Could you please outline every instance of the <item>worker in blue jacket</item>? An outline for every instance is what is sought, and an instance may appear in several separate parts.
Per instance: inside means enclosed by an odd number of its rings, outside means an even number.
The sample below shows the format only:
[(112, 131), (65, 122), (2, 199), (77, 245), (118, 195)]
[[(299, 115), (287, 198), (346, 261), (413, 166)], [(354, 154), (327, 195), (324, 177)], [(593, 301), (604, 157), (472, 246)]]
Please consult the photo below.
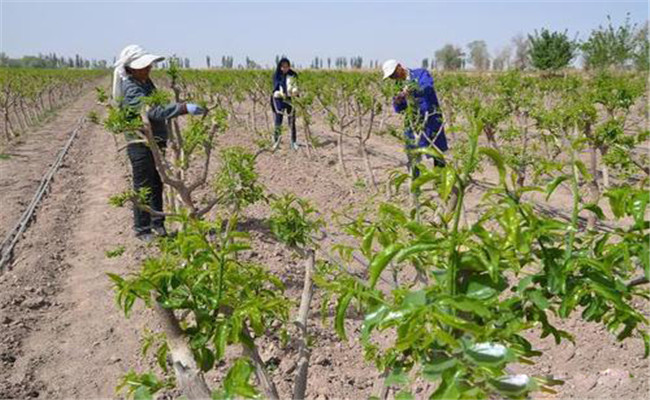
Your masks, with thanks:
[[(403, 113), (407, 108), (409, 98), (417, 107), (416, 121), (408, 125), (404, 133), (407, 143), (406, 150), (435, 146), (441, 153), (448, 150), (447, 140), (445, 135), (442, 114), (440, 110), (439, 102), (435, 91), (433, 78), (426, 69), (411, 69), (405, 68), (395, 60), (388, 60), (382, 66), (384, 79), (390, 79), (406, 82), (405, 88), (393, 98), (393, 105), (396, 112)], [(409, 154), (409, 169), (419, 161), (419, 157)], [(434, 156), (434, 166), (445, 166), (444, 159)], [(414, 168), (414, 176), (418, 176), (419, 172)]]
[(273, 91), (271, 99), (271, 104), (275, 119), (274, 141), (273, 148), (276, 149), (279, 145), (280, 141), (281, 127), (284, 114), (287, 113), (291, 134), (291, 148), (297, 151), (298, 147), (296, 133), (296, 124), (295, 111), (291, 103), (292, 96), (296, 96), (298, 93), (296, 81), (298, 75), (291, 67), (291, 63), (287, 58), (283, 57), (278, 62), (275, 73), (273, 75)]

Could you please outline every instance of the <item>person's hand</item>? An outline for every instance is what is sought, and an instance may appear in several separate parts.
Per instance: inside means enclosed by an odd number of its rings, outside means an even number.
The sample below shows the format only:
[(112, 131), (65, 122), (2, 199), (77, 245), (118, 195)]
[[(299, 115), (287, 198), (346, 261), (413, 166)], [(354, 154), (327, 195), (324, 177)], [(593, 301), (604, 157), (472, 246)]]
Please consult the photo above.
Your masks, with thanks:
[(273, 97), (277, 99), (280, 99), (285, 97), (283, 92), (280, 90), (278, 90), (273, 93)]
[(205, 109), (198, 105), (193, 103), (187, 103), (186, 106), (188, 113), (194, 115), (203, 115), (207, 113)]

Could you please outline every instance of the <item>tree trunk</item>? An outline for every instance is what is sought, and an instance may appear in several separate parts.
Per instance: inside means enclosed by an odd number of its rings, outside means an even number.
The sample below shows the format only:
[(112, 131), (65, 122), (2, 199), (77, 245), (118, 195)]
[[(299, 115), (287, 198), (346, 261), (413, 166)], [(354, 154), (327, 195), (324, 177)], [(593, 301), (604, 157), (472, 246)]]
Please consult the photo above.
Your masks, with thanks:
[(256, 116), (257, 115), (256, 108), (256, 101), (253, 101), (252, 117), (251, 119), (252, 129), (254, 133), (257, 133), (257, 129)]
[[(527, 125), (527, 120), (526, 116), (523, 116), (523, 122), (521, 122), (521, 114), (518, 114), (517, 119), (520, 123), (523, 128), (523, 145), (522, 143), (523, 158), (527, 159), (528, 155), (527, 153), (529, 139)], [(517, 184), (519, 188), (524, 187), (526, 176), (527, 169), (527, 165), (525, 163), (517, 170)]]
[(364, 161), (369, 182), (372, 186), (375, 192), (378, 190), (375, 176), (372, 167), (366, 147), (364, 140), (360, 140), (360, 147)]
[(185, 337), (173, 312), (164, 308), (156, 303), (153, 308), (159, 316), (162, 323), (169, 347), (174, 370), (178, 386), (184, 396), (191, 400), (198, 399), (207, 399), (211, 398), (211, 393), (205, 381), (203, 374), (199, 369), (194, 358), (191, 350), (187, 344)]
[(27, 130), (28, 126), (24, 117), (24, 116), (17, 107), (14, 107), (14, 112), (16, 116), (16, 120), (17, 120), (20, 127), (23, 132)]
[(526, 166), (522, 166), (517, 172), (517, 181), (516, 181), (519, 188), (523, 188), (525, 183), (526, 173)]
[(3, 111), (4, 115), (4, 120), (5, 134), (8, 141), (15, 137), (15, 134), (13, 130), (9, 116), (9, 111), (6, 107)]
[[(610, 187), (610, 182), (609, 169), (607, 165), (603, 162), (602, 170), (603, 176), (603, 185), (606, 190)], [(604, 146), (600, 147), (601, 158), (603, 158), (606, 156), (608, 152), (608, 148)]]
[(45, 103), (43, 99), (43, 95), (41, 94), (40, 93), (39, 98), (40, 105), (41, 117), (43, 113), (44, 114), (47, 109), (45, 105)]
[(498, 146), (496, 141), (495, 134), (494, 130), (492, 128), (486, 127), (485, 130), (489, 145), (493, 148), (497, 150), (498, 150)]
[(381, 400), (387, 400), (390, 392), (390, 386), (389, 386), (385, 384), (386, 378), (390, 375), (390, 371), (387, 367), (376, 381), (379, 386), (379, 394), (377, 397)]
[(346, 177), (350, 175), (349, 174), (344, 161), (343, 152), (343, 134), (344, 133), (340, 132), (338, 133), (337, 144), (337, 145), (339, 165), (341, 172), (343, 172)]
[(270, 121), (268, 113), (268, 110), (265, 110), (264, 113), (266, 128), (267, 131), (269, 131), (271, 130)]
[[(597, 180), (598, 178), (598, 162), (597, 147), (592, 146), (590, 150), (590, 169), (591, 179), (589, 183), (590, 191), (590, 195), (589, 202), (597, 205), (600, 197), (600, 192)], [(592, 231), (595, 227), (596, 221), (596, 215), (590, 211), (587, 218), (587, 229)]]
[(24, 101), (21, 100), (20, 105), (21, 110), (23, 114), (23, 116), (25, 120), (29, 126), (33, 125), (33, 122), (31, 116), (28, 111), (28, 107), (25, 107)]
[(299, 355), (293, 394), (293, 400), (304, 400), (307, 386), (309, 362), (311, 353), (308, 343), (308, 333), (307, 326), (310, 308), (313, 295), (313, 289), (312, 276), (315, 264), (315, 252), (312, 250), (308, 250), (306, 256), (304, 284), (298, 316), (295, 323), (300, 331)]
[(10, 141), (12, 138), (11, 133), (9, 129), (8, 116), (8, 112), (6, 109), (3, 111), (4, 117), (4, 130), (5, 136), (7, 141)]
[(308, 156), (310, 160), (313, 156), (313, 142), (310, 125), (308, 123), (304, 123), (305, 138)]
[(243, 354), (252, 361), (255, 367), (255, 373), (259, 383), (264, 393), (265, 399), (279, 400), (279, 395), (276, 387), (266, 369), (265, 364), (254, 345), (250, 347), (245, 343), (247, 341), (252, 343), (253, 341), (246, 327), (242, 334), (246, 339), (246, 341), (242, 343)]

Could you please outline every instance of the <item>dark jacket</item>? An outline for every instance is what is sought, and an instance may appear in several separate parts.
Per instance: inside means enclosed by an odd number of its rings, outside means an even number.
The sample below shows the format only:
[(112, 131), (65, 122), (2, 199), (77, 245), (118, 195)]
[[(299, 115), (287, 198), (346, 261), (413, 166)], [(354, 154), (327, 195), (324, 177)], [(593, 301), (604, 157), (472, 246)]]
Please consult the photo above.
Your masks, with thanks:
[(279, 60), (279, 61), (276, 67), (273, 77), (273, 88), (272, 92), (282, 89), (283, 93), (287, 93), (287, 77), (290, 76), (296, 77), (299, 75), (290, 68), (287, 74), (283, 74), (280, 68), (281, 64), (284, 62), (290, 63), (287, 58), (283, 58)]
[[(150, 79), (145, 82), (141, 82), (131, 77), (122, 80), (123, 99), (121, 103), (121, 107), (130, 107), (133, 111), (133, 118), (139, 117), (140, 107), (142, 106), (141, 99), (152, 94), (156, 88)], [(185, 112), (185, 108), (183, 104), (177, 103), (171, 103), (166, 106), (156, 106), (151, 108), (147, 115), (150, 121), (153, 133), (157, 140), (164, 144), (168, 136), (166, 121), (171, 118), (181, 115)], [(125, 132), (127, 142), (131, 142), (139, 139), (138, 135), (133, 132)]]

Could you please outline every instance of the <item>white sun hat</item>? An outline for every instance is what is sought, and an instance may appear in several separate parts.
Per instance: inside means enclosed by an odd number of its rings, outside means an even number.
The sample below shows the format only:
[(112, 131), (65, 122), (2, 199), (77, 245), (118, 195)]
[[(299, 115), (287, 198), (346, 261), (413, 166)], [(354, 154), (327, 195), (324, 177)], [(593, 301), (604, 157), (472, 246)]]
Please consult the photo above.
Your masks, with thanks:
[(125, 69), (127, 67), (134, 69), (142, 69), (156, 62), (163, 61), (165, 57), (149, 53), (138, 45), (129, 45), (122, 50), (119, 57), (114, 65), (113, 94), (113, 99), (117, 99), (122, 96), (122, 89), (121, 91), (122, 80), (126, 78), (127, 75)]
[(122, 50), (119, 58), (116, 62), (115, 67), (118, 67), (120, 64), (135, 69), (142, 69), (152, 64), (152, 63), (161, 61), (165, 59), (165, 57), (149, 53), (141, 47), (137, 45), (129, 45)]
[(387, 79), (388, 78), (394, 73), (396, 69), (399, 64), (397, 60), (393, 59), (389, 59), (382, 64), (383, 75), (383, 79)]
[(127, 64), (128, 67), (135, 69), (140, 69), (145, 68), (153, 63), (163, 61), (166, 57), (150, 54), (144, 54)]

